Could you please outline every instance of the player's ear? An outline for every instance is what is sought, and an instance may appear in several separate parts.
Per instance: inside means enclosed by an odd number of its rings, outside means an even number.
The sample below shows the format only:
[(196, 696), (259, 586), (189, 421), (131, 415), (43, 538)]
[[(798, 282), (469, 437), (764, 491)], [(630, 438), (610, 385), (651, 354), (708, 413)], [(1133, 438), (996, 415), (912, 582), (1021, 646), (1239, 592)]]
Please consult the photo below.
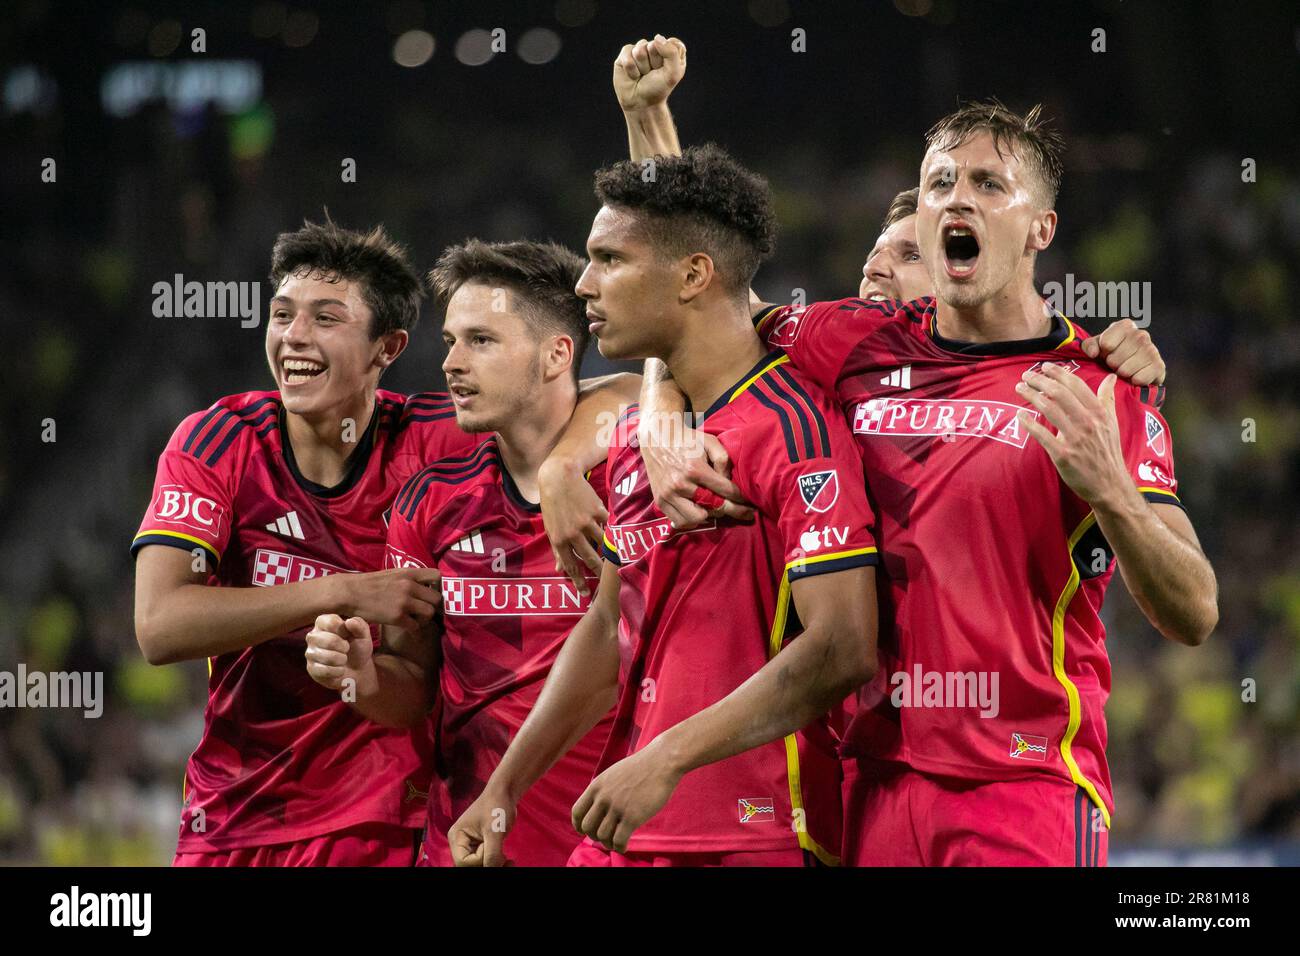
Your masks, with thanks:
[(557, 335), (544, 340), (543, 349), (543, 379), (548, 382), (558, 377), (570, 375), (570, 370), (574, 361), (574, 343), (572, 337), (565, 335)]
[(374, 361), (375, 365), (382, 369), (387, 369), (405, 349), (409, 343), (409, 333), (404, 330), (395, 330), (379, 337), (380, 347)]
[(1039, 213), (1032, 222), (1027, 244), (1029, 251), (1040, 252), (1046, 250), (1054, 239), (1057, 223), (1057, 215), (1054, 210), (1049, 209)]
[(715, 278), (715, 268), (712, 260), (706, 253), (696, 253), (678, 261), (681, 272), (681, 285), (679, 291), (679, 299), (684, 304), (693, 300), (712, 284)]

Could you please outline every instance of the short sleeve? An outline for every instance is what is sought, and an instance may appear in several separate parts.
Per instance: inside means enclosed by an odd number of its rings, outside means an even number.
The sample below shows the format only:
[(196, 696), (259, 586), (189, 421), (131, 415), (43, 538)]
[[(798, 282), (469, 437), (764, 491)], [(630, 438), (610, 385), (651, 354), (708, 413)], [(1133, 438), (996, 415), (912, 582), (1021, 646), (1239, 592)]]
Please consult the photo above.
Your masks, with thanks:
[(1174, 464), (1172, 436), (1168, 425), (1158, 408), (1142, 398), (1151, 392), (1130, 386), (1118, 385), (1116, 403), (1123, 453), (1133, 481), (1146, 500), (1181, 507)]
[(752, 316), (756, 330), (766, 346), (783, 350), (796, 368), (813, 382), (830, 392), (836, 389), (843, 368), (851, 352), (868, 330), (868, 323), (878, 323), (892, 314), (885, 308), (859, 299), (849, 299), (832, 302), (820, 302), (807, 305), (772, 306)]
[(410, 567), (432, 568), (437, 565), (430, 544), (432, 531), (427, 515), (430, 509), (420, 507), (429, 490), (430, 476), (423, 472), (411, 478), (399, 493), (389, 518), (386, 540), (384, 567), (390, 569)]
[(196, 413), (185, 419), (173, 434), (159, 459), (150, 503), (131, 545), (131, 553), (134, 558), (144, 546), (163, 545), (190, 551), (201, 548), (214, 569), (218, 566), (232, 535), (234, 476), (229, 470), (237, 456), (223, 455), (214, 466), (195, 456), (202, 452), (204, 430), (212, 416), (210, 411)]
[(861, 459), (845, 424), (830, 408), (824, 397), (814, 397), (815, 387), (782, 370), (777, 370), (755, 395), (766, 407), (766, 415), (733, 433), (718, 435), (734, 461), (732, 477), (745, 496), (775, 522), (789, 580), (879, 563), (873, 531), (874, 515), (866, 494)]

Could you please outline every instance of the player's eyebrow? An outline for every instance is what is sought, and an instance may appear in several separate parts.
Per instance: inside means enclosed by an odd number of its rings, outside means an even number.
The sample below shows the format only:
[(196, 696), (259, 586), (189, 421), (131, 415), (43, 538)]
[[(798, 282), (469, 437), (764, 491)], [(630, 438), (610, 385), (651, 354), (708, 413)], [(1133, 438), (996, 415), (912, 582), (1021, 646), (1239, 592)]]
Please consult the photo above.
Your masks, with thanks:
[[(307, 305), (317, 308), (317, 309), (328, 306), (338, 306), (347, 311), (349, 307), (345, 301), (332, 298), (322, 298), (308, 301)], [(295, 304), (295, 300), (288, 296), (280, 295), (275, 295), (270, 302), (274, 303), (278, 301), (287, 303), (291, 305)]]

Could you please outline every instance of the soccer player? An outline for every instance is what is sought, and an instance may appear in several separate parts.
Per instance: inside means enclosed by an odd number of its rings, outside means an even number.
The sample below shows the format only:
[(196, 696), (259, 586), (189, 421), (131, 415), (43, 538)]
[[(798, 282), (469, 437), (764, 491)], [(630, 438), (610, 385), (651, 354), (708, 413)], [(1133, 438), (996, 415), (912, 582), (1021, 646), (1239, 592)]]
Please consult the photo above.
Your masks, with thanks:
[[(446, 313), (442, 334), (449, 353), (443, 365), (459, 428), (469, 433), (491, 435), (471, 455), (442, 459), (417, 472), (398, 495), (389, 522), (387, 557), (393, 567), (438, 569), (443, 597), (441, 646), (414, 634), (385, 635), (391, 649), (373, 655), (366, 619), (324, 614), (308, 637), (308, 673), (333, 691), (355, 682), (355, 710), (378, 721), (399, 726), (422, 723), (440, 685), (439, 752), (440, 778), (431, 790), (425, 860), (433, 865), (452, 865), (445, 833), (479, 794), (532, 707), (563, 642), (591, 602), (565, 577), (556, 575), (537, 500), (538, 470), (574, 413), (578, 397), (577, 371), (589, 336), (584, 303), (574, 292), (584, 261), (564, 247), (548, 243), (471, 241), (445, 250), (429, 277)], [(569, 811), (592, 778), (612, 721), (612, 692), (584, 700), (579, 714), (590, 729), (536, 784), (519, 804), (503, 852), (516, 865), (563, 866), (580, 839), (569, 822)], [(604, 496), (603, 465), (589, 479)]]
[[(430, 461), (471, 451), (478, 440), (455, 427), (453, 401), (446, 393), (404, 396), (377, 388), (380, 375), (404, 350), (419, 313), (420, 283), (401, 248), (378, 229), (363, 235), (327, 223), (280, 235), (272, 251), (273, 296), (264, 346), (276, 389), (228, 396), (181, 422), (159, 460), (153, 496), (131, 549), (136, 558), (136, 637), (145, 657), (153, 664), (208, 658), (210, 688), (203, 737), (187, 764), (176, 865), (408, 865), (414, 861), (430, 772), (428, 733), (390, 730), (362, 719), (334, 695), (310, 680), (303, 667), (304, 633), (319, 613), (337, 610), (375, 622), (414, 629), (430, 620), (440, 601), (436, 570), (383, 568), (384, 514), (405, 480)], [(591, 417), (623, 400), (603, 385), (586, 397)]]
[[(708, 435), (667, 427), (668, 441), (656, 441), (654, 424), (682, 411), (682, 395), (669, 383), (663, 384), (664, 366), (654, 359), (647, 361), (643, 390), (642, 447), (657, 505), (680, 527), (693, 527), (711, 514), (744, 519), (749, 514), (734, 485), (725, 478), (726, 452)], [(626, 124), (631, 158), (644, 164), (658, 156), (679, 155), (682, 147), (666, 101), (686, 72), (686, 46), (678, 39), (658, 36), (623, 46), (613, 66), (613, 84)], [(906, 302), (933, 295), (932, 283), (916, 242), (917, 187), (896, 194), (889, 208), (881, 233), (865, 261), (858, 295), (867, 300), (886, 298)], [(581, 554), (592, 569), (599, 567), (594, 552), (584, 552), (585, 540), (592, 535), (592, 515), (599, 512), (589, 494), (576, 487), (574, 479), (602, 458), (605, 448), (582, 445), (568, 438), (560, 442), (543, 472), (542, 499), (556, 556)], [(1123, 377), (1137, 385), (1161, 384), (1166, 368), (1148, 333), (1126, 319), (1114, 322), (1098, 336), (1082, 339), (1082, 347), (1090, 357), (1101, 357)], [(771, 315), (777, 308), (751, 292), (750, 298), (756, 325)], [(573, 578), (577, 561), (566, 560)], [(675, 434), (685, 438), (681, 447), (671, 439)], [(708, 513), (695, 499), (710, 505)]]
[(674, 534), (653, 503), (637, 448), (635, 406), (617, 425), (608, 456), (609, 519), (603, 548), (608, 559), (592, 608), (572, 632), (535, 707), (479, 798), (453, 827), (450, 838), (458, 864), (499, 864), (501, 836), (492, 823), (509, 817), (533, 780), (587, 730), (597, 700), (622, 681), (617, 717), (600, 773), (572, 808), (572, 824), (587, 836), (569, 862), (589, 866), (804, 865), (813, 860), (838, 863), (839, 768), (827, 714), (873, 672), (875, 602), (871, 516), (851, 438), (824, 395), (756, 340), (750, 323), (748, 288), (759, 262), (771, 252), (774, 226), (766, 184), (714, 146), (663, 159), (649, 183), (636, 163), (624, 161), (597, 173), (596, 192), (602, 203), (587, 241), (589, 263), (578, 285), (602, 353), (611, 358), (661, 356), (733, 463), (732, 478), (756, 507), (753, 522), (722, 520), (688, 534)]
[(862, 692), (846, 737), (846, 861), (863, 865), (1105, 864), (1112, 808), (1103, 710), (1111, 678), (1099, 608), (1116, 563), (1143, 613), (1165, 637), (1193, 646), (1205, 640), (1217, 621), (1216, 579), (1178, 498), (1169, 428), (1157, 408), (1163, 388), (1123, 384), (1081, 344), (1081, 332), (1068, 318), (1047, 308), (1033, 285), (1034, 258), (1053, 240), (1058, 220), (1053, 208), (1061, 176), (1060, 139), (1039, 125), (1037, 109), (1022, 118), (997, 104), (972, 104), (943, 119), (930, 131), (922, 169), (916, 234), (938, 298), (899, 305), (852, 300), (771, 311), (759, 331), (815, 380), (833, 386), (858, 440), (882, 541), (881, 677)]

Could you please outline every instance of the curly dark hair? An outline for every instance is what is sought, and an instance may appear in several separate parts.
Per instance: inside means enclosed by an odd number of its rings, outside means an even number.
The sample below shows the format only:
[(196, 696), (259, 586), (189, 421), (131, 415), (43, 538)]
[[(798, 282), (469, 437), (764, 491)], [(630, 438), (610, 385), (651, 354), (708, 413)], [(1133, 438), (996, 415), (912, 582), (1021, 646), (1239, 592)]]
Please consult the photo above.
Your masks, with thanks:
[(776, 224), (767, 179), (745, 168), (721, 147), (711, 143), (687, 148), (680, 157), (658, 156), (650, 161), (621, 161), (599, 170), (595, 176), (595, 193), (604, 205), (631, 210), (643, 217), (651, 243), (671, 260), (702, 251), (709, 255), (726, 289), (737, 296), (746, 293), (760, 264), (775, 250)]
[(574, 291), (585, 267), (584, 260), (565, 246), (553, 242), (519, 241), (490, 243), (477, 239), (468, 239), (462, 243), (445, 249), (428, 275), (437, 303), (443, 308), (460, 287), (469, 282), (508, 288), (523, 302), (522, 315), (538, 334), (568, 334), (574, 341), (573, 375), (576, 380), (589, 337), (585, 303)]
[(273, 247), (269, 279), (275, 289), (289, 275), (320, 277), (332, 282), (344, 280), (360, 282), (362, 298), (373, 313), (370, 331), (372, 340), (396, 330), (410, 330), (417, 324), (423, 292), (420, 278), (411, 265), (405, 248), (390, 238), (381, 224), (366, 233), (346, 229), (328, 220), (323, 223), (304, 222), (302, 229), (279, 234)]
[(939, 120), (926, 134), (927, 151), (934, 149), (950, 150), (959, 146), (976, 134), (987, 133), (993, 137), (995, 147), (1000, 155), (1004, 146), (1020, 158), (1036, 172), (1041, 188), (1038, 198), (1046, 209), (1054, 206), (1062, 180), (1065, 142), (1061, 134), (1048, 126), (1042, 116), (1041, 104), (1033, 107), (1023, 116), (1012, 111), (995, 98), (989, 101), (964, 103), (958, 110)]

